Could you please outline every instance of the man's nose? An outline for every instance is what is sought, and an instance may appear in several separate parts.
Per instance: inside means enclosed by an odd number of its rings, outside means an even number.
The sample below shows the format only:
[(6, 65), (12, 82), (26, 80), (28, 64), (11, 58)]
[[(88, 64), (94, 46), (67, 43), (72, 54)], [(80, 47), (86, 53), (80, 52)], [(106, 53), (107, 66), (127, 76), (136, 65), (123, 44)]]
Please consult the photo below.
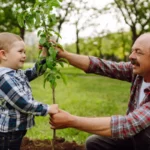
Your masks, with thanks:
[(132, 59), (136, 59), (136, 53), (133, 51), (129, 56), (130, 61)]

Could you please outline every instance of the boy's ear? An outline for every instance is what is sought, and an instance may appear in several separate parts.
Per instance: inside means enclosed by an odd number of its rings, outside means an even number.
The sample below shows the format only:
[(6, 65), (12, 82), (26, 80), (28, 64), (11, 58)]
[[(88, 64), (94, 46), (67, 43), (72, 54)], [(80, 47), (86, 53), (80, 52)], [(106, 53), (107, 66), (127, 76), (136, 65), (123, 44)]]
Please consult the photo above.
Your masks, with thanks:
[(0, 50), (0, 60), (3, 60), (1, 59), (6, 60), (5, 50)]

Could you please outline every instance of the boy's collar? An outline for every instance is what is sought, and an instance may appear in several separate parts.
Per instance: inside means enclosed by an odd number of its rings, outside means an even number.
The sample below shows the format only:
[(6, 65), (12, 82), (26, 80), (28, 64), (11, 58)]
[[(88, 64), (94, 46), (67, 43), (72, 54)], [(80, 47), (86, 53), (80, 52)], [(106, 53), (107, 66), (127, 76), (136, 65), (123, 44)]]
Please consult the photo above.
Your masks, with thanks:
[(6, 73), (12, 71), (16, 71), (10, 68), (4, 67), (0, 67), (0, 76), (4, 75)]

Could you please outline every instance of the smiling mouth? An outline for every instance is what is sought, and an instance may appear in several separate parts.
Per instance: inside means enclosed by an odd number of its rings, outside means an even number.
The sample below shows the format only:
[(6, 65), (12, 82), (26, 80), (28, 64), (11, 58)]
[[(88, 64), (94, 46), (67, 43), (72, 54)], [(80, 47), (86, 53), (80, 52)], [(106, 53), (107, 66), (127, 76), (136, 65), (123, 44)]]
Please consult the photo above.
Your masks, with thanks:
[(139, 66), (135, 65), (132, 64), (133, 69), (137, 67)]

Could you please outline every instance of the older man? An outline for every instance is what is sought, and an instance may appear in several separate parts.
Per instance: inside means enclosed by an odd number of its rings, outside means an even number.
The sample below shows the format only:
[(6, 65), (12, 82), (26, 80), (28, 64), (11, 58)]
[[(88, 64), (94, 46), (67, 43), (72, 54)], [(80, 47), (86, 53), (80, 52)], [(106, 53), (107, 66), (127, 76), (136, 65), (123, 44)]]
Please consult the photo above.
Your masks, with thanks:
[(131, 86), (130, 101), (129, 101), (127, 114), (124, 116), (119, 115), (115, 115), (110, 117), (92, 117), (94, 118), (82, 117), (76, 116), (62, 110), (59, 111), (59, 113), (52, 115), (50, 120), (51, 128), (56, 129), (71, 127), (94, 134), (87, 139), (86, 144), (86, 149), (89, 150), (150, 150), (150, 88), (150, 33), (147, 33), (140, 36), (135, 42), (132, 47), (132, 51), (129, 57), (130, 62), (123, 62), (119, 63), (108, 61), (94, 57), (90, 57), (81, 55), (73, 54), (63, 50), (59, 49), (58, 56), (60, 58), (64, 58), (68, 60), (70, 64), (85, 71), (87, 73), (93, 73), (125, 81), (131, 82)]

